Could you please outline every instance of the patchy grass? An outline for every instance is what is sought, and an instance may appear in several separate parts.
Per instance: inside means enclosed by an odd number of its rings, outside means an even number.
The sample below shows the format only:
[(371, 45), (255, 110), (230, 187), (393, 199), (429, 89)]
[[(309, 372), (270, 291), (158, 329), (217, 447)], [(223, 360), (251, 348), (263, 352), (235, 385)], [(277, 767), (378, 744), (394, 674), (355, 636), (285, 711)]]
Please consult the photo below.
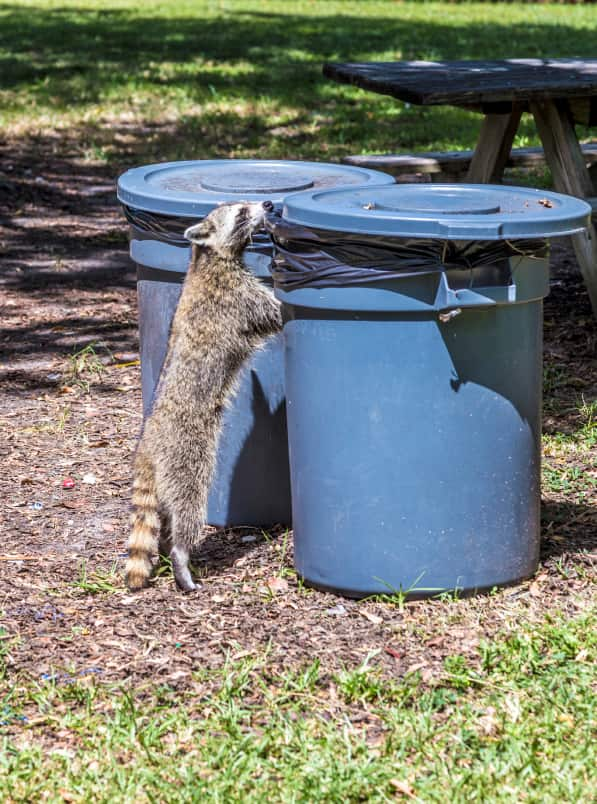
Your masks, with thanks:
[(326, 678), (317, 662), (276, 675), (269, 670), (267, 654), (254, 658), (229, 658), (220, 670), (195, 672), (192, 686), (182, 693), (164, 684), (134, 690), (97, 684), (93, 675), (54, 673), (37, 684), (22, 679), (3, 688), (0, 731), (4, 733), (0, 764), (0, 790), (5, 800), (89, 801), (153, 802), (174, 800), (323, 802), (388, 801), (400, 796), (419, 801), (587, 801), (597, 782), (594, 749), (594, 696), (597, 616), (594, 611), (572, 620), (553, 614), (538, 628), (528, 628), (480, 645), (476, 660), (455, 653), (446, 657), (442, 676), (426, 685), (417, 670), (393, 681), (378, 675), (373, 656), (357, 667)]
[(113, 594), (119, 592), (121, 586), (118, 571), (117, 563), (113, 562), (112, 566), (108, 572), (102, 571), (96, 571), (88, 572), (87, 562), (84, 562), (81, 567), (80, 578), (72, 583), (73, 587), (79, 590), (86, 595), (105, 594)]
[[(568, 400), (567, 422), (573, 424), (574, 429), (553, 431), (543, 435), (543, 459), (542, 470), (544, 491), (564, 498), (571, 503), (582, 503), (593, 497), (597, 487), (597, 452), (595, 448), (597, 441), (597, 401), (587, 402), (583, 396), (572, 408)], [(574, 388), (574, 382), (564, 370), (559, 369), (547, 382), (550, 394), (563, 387)], [(550, 396), (551, 409), (558, 407), (557, 397)]]

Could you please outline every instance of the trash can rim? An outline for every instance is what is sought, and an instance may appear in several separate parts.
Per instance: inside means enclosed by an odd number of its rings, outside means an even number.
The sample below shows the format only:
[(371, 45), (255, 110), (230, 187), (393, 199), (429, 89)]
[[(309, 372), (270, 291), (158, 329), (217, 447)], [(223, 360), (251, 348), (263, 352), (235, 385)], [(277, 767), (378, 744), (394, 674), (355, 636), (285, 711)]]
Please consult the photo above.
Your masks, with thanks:
[(397, 184), (390, 186), (376, 186), (306, 191), (285, 196), (282, 215), (285, 220), (315, 229), (363, 234), (457, 240), (489, 240), (531, 238), (543, 239), (576, 233), (586, 228), (591, 214), (591, 206), (579, 198), (534, 188), (478, 184)]
[(118, 178), (117, 195), (120, 202), (132, 208), (144, 211), (190, 218), (204, 216), (220, 202), (245, 200), (250, 201), (269, 199), (280, 207), (285, 196), (293, 192), (339, 185), (356, 187), (368, 184), (394, 184), (394, 177), (380, 171), (335, 163), (292, 160), (219, 159), (213, 160), (189, 160), (149, 164), (129, 169)]

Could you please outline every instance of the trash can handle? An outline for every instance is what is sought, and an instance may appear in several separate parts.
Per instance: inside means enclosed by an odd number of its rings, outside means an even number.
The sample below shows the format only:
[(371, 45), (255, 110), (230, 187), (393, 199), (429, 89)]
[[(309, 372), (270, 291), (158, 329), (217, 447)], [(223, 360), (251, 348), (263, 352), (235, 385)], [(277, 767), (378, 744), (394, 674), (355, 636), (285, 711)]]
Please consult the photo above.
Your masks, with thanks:
[(441, 273), (434, 306), (439, 310), (444, 310), (457, 308), (484, 307), (492, 307), (496, 306), (496, 300), (474, 290), (467, 288), (455, 290), (449, 286), (447, 277), (445, 273)]

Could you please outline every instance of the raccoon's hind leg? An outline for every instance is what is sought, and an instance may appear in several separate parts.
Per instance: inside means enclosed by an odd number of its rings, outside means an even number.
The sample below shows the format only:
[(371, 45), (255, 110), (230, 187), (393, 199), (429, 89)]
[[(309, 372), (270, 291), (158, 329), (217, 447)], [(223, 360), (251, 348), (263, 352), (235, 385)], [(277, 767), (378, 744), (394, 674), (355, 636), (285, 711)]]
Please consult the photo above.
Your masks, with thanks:
[(169, 557), (172, 546), (171, 525), (171, 518), (166, 508), (160, 506), (159, 510), (159, 514), (161, 525), (158, 544), (158, 553), (160, 557)]
[(202, 587), (193, 581), (189, 565), (191, 547), (197, 542), (198, 532), (200, 528), (200, 517), (184, 513), (171, 511), (171, 545), (169, 554), (176, 583), (180, 590), (184, 592), (192, 592)]
[(193, 581), (189, 568), (189, 550), (180, 545), (173, 546), (172, 535), (171, 515), (165, 510), (161, 510), (160, 515), (162, 526), (159, 542), (159, 554), (170, 559), (173, 571), (177, 585), (184, 591), (193, 591), (199, 588)]
[(177, 584), (181, 591), (186, 592), (190, 592), (198, 590), (201, 586), (195, 583), (191, 574), (189, 564), (190, 552), (188, 547), (179, 544), (172, 547), (170, 554), (174, 576)]

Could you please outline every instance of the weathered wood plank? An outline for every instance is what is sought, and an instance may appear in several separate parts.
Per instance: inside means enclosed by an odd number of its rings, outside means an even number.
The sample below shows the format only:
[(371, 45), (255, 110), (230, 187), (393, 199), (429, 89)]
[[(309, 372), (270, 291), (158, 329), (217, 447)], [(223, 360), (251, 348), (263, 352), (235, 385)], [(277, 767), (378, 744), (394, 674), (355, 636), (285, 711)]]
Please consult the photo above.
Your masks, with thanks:
[(429, 62), (415, 61), (393, 62), (327, 63), (323, 68), (324, 75), (336, 81), (353, 84), (378, 93), (390, 95), (407, 102), (424, 105), (446, 104), (450, 105), (475, 106), (503, 102), (545, 100), (552, 98), (586, 98), (597, 95), (597, 59), (582, 60), (564, 59), (512, 59), (497, 61), (457, 61)]
[(469, 183), (487, 183), (500, 181), (509, 156), (522, 113), (520, 107), (514, 106), (510, 115), (486, 115), (482, 124), (478, 142), (471, 160), (466, 179)]
[[(583, 198), (590, 198), (593, 194), (593, 184), (577, 139), (568, 104), (562, 100), (531, 104), (531, 108), (553, 178), (555, 189), (561, 192)], [(574, 235), (572, 239), (577, 259), (587, 287), (595, 316), (597, 317), (597, 230), (591, 222), (587, 236), (583, 233)]]
[[(468, 150), (460, 151), (430, 152), (406, 154), (353, 155), (344, 157), (341, 162), (361, 167), (383, 170), (397, 176), (410, 173), (427, 173), (457, 175), (466, 172), (473, 156), (473, 151)], [(545, 154), (541, 147), (516, 148), (511, 151), (506, 163), (506, 167), (529, 168), (536, 168), (545, 164)], [(584, 159), (587, 164), (597, 166), (597, 142), (581, 145)], [(597, 193), (597, 187), (593, 191)]]

